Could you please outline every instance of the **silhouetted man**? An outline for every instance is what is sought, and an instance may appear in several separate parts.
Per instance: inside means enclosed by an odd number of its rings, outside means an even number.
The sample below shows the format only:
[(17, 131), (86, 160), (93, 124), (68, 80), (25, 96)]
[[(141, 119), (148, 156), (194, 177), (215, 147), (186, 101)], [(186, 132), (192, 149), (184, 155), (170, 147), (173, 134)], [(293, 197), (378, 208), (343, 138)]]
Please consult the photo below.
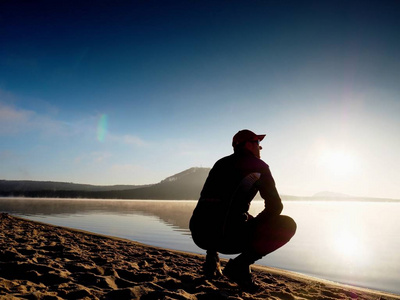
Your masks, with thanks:
[[(280, 215), (283, 207), (268, 165), (260, 159), (260, 152), (262, 148), (259, 144), (266, 135), (257, 135), (249, 130), (242, 130), (233, 136), (232, 145), (234, 149), (234, 153), (217, 161), (210, 172), (202, 190), (201, 195), (190, 221), (190, 228), (194, 242), (201, 248), (207, 251), (206, 260), (203, 266), (203, 271), (207, 277), (219, 277), (223, 274), (247, 291), (256, 291), (258, 287), (251, 275), (250, 265), (257, 260), (281, 247), (289, 241), (296, 232), (296, 224), (291, 217)], [(255, 217), (251, 216), (248, 212), (252, 200), (258, 191), (265, 202), (265, 209)], [(226, 254), (240, 254), (234, 259), (229, 260), (222, 273), (219, 260), (218, 252)]]

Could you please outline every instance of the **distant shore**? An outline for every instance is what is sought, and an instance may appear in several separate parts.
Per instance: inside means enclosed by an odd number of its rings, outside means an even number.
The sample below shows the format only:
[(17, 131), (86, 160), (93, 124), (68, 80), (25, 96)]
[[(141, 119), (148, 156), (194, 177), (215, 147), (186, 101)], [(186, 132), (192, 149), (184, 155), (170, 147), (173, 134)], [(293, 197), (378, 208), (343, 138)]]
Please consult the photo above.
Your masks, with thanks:
[(215, 299), (364, 299), (400, 299), (400, 295), (397, 295), (339, 284), (273, 268), (254, 266), (253, 273), (262, 290), (255, 294), (243, 293), (237, 285), (224, 278), (216, 280), (206, 280), (201, 274), (201, 267), (204, 257), (200, 255), (148, 246), (132, 241), (66, 228), (31, 221), (1, 213), (0, 218), (0, 299), (17, 299), (21, 298), (38, 299)]
[[(40, 199), (57, 200), (57, 199), (64, 200), (95, 200), (99, 201), (106, 200), (133, 200), (156, 201), (198, 201), (198, 199), (164, 199), (142, 198), (106, 198), (84, 197), (73, 197), (65, 195), (34, 196), (30, 195), (20, 195), (8, 194), (10, 195), (0, 193), (0, 199), (24, 199), (28, 200), (31, 199), (36, 200)], [(328, 197), (320, 198), (312, 196), (308, 197), (284, 195), (281, 196), (282, 201), (311, 201), (319, 202), (317, 201), (350, 202), (375, 202), (396, 203), (400, 203), (400, 199), (382, 198), (342, 197)], [(265, 201), (257, 195), (253, 201)]]
[[(7, 197), (46, 198), (103, 199), (150, 200), (198, 200), (200, 194), (204, 183), (209, 173), (210, 168), (198, 168), (194, 167), (169, 177), (158, 183), (143, 185), (123, 185), (101, 186), (63, 182), (41, 181), (17, 180), (6, 180), (0, 179), (0, 197)], [(377, 202), (400, 202), (400, 199), (388, 198), (365, 197), (353, 196), (341, 193), (326, 191), (309, 196), (281, 195), (282, 200), (289, 201), (354, 201)], [(258, 194), (254, 200), (260, 200), (262, 199)]]

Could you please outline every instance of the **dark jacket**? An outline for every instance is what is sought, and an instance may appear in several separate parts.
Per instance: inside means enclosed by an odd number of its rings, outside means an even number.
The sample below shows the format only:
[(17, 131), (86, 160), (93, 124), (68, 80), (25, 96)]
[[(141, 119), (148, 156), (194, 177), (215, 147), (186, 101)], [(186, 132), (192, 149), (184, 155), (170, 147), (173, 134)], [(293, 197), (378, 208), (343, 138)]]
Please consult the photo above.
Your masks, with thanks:
[(252, 200), (258, 191), (265, 202), (265, 209), (260, 213), (259, 217), (266, 218), (280, 214), (283, 208), (282, 202), (276, 189), (274, 180), (271, 173), (268, 165), (260, 159), (256, 157), (248, 150), (243, 149), (232, 154), (217, 161), (211, 170), (202, 189), (199, 201), (193, 213), (190, 223), (190, 229), (194, 240), (201, 248), (205, 249), (209, 248), (209, 243), (214, 244), (228, 235), (233, 235), (252, 217), (248, 213), (249, 208)]
[(244, 198), (240, 199), (234, 198), (241, 203), (234, 203), (234, 206), (238, 209), (240, 213), (247, 213), (251, 202), (258, 191), (265, 202), (265, 211), (271, 215), (279, 215), (283, 208), (281, 200), (275, 186), (275, 182), (273, 178), (268, 165), (260, 159), (254, 156), (251, 152), (244, 149), (244, 150), (223, 158), (216, 162), (210, 172), (201, 192), (201, 199), (219, 199), (226, 203), (233, 197), (239, 185), (247, 175), (256, 173), (259, 174), (259, 178), (254, 184), (252, 188)]

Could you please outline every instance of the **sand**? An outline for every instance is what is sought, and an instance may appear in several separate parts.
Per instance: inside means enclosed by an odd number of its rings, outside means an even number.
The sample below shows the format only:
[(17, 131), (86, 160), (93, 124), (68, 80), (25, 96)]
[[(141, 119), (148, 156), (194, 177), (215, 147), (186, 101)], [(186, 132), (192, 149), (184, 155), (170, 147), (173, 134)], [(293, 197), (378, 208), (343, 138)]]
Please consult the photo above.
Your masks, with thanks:
[(0, 214), (0, 299), (181, 299), (332, 299), (400, 299), (400, 296), (338, 284), (281, 270), (258, 266), (253, 267), (253, 273), (257, 282), (262, 286), (262, 291), (252, 294), (241, 291), (239, 287), (225, 278), (214, 280), (206, 280), (201, 273), (201, 266), (205, 256), (153, 247), (127, 240), (66, 228), (31, 221), (5, 214)]

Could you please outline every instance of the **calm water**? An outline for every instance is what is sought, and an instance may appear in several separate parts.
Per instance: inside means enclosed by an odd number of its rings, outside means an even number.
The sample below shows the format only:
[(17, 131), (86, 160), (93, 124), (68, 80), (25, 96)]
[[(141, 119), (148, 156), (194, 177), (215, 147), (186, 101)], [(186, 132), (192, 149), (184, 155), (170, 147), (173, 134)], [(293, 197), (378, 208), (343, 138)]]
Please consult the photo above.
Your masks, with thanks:
[[(257, 262), (259, 264), (290, 270), (336, 281), (400, 294), (400, 236), (400, 224), (397, 220), (400, 213), (400, 203), (356, 202), (286, 201), (283, 213), (291, 216), (296, 220), (298, 227), (297, 233), (288, 244)], [(0, 199), (0, 211), (47, 223), (81, 229), (93, 232), (125, 238), (156, 246), (205, 254), (192, 242), (188, 228), (188, 223), (196, 201), (148, 201), (126, 200), (77, 200), (55, 199), (7, 199)], [(263, 202), (254, 200), (250, 211), (255, 214), (263, 209)]]

